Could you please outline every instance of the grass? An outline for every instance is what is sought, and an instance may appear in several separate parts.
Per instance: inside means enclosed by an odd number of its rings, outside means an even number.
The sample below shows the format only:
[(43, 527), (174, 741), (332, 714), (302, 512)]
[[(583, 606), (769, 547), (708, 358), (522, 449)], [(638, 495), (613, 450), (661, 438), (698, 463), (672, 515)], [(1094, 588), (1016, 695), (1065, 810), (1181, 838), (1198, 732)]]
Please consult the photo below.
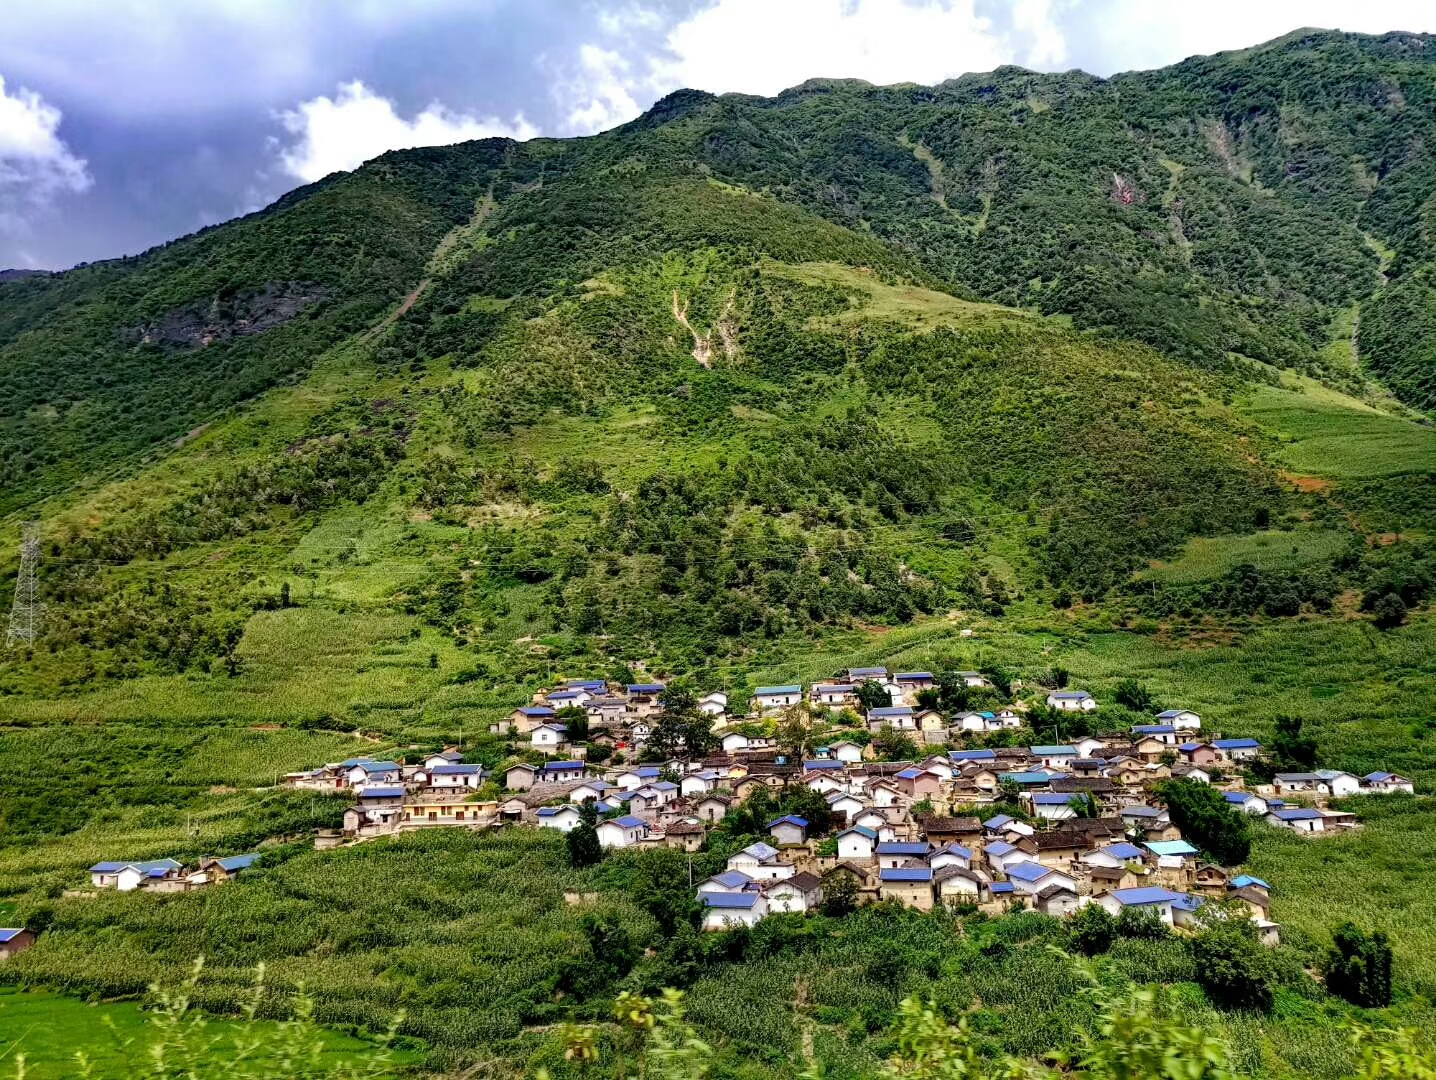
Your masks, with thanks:
[(1431, 866), (1436, 865), (1436, 803), (1426, 797), (1374, 796), (1349, 801), (1365, 823), (1361, 830), (1349, 834), (1304, 838), (1283, 830), (1261, 829), (1247, 869), (1273, 884), (1273, 919), (1282, 924), (1285, 939), (1320, 950), (1329, 945), (1331, 928), (1349, 919), (1369, 931), (1381, 929), (1391, 937), (1396, 956), (1396, 982), (1401, 991), (1430, 998), (1436, 994), (1436, 892), (1432, 888)]
[(883, 282), (870, 271), (836, 263), (820, 262), (787, 265), (765, 262), (762, 267), (766, 273), (790, 277), (809, 284), (836, 287), (850, 291), (862, 299), (855, 307), (829, 319), (819, 319), (820, 324), (847, 325), (866, 319), (897, 320), (922, 330), (941, 326), (965, 326), (1002, 324), (1015, 321), (1033, 324), (1039, 319), (1031, 313), (991, 303), (969, 301), (914, 285), (893, 285)]
[[(47, 991), (24, 992), (0, 986), (0, 1075), (17, 1075), (17, 1061), (23, 1056), (25, 1080), (64, 1080), (77, 1074), (79, 1054), (89, 1063), (91, 1080), (129, 1080), (141, 1070), (147, 1049), (160, 1035), (151, 1018), (136, 1002), (89, 1003)], [(254, 1021), (259, 1030), (241, 1021), (208, 1020), (204, 1031), (214, 1042), (209, 1054), (218, 1062), (235, 1054), (249, 1039), (278, 1033), (278, 1023)], [(322, 1049), (313, 1062), (322, 1071), (372, 1052), (372, 1044), (330, 1029), (321, 1033)], [(415, 1054), (395, 1052), (396, 1063), (413, 1062)], [(261, 1054), (250, 1063), (263, 1066), (266, 1059)]]
[(1261, 425), (1278, 436), (1283, 445), (1275, 452), (1278, 460), (1294, 473), (1339, 479), (1360, 479), (1409, 474), (1428, 474), (1436, 470), (1436, 430), (1384, 413), (1333, 390), (1304, 386), (1299, 390), (1260, 387), (1254, 391), (1247, 410)]
[(1242, 564), (1249, 564), (1266, 571), (1292, 570), (1310, 564), (1328, 562), (1350, 545), (1350, 534), (1338, 530), (1302, 528), (1290, 531), (1270, 530), (1245, 535), (1214, 537), (1196, 537), (1188, 540), (1179, 554), (1169, 561), (1154, 562), (1151, 568), (1138, 576), (1170, 583), (1187, 583), (1215, 578)]

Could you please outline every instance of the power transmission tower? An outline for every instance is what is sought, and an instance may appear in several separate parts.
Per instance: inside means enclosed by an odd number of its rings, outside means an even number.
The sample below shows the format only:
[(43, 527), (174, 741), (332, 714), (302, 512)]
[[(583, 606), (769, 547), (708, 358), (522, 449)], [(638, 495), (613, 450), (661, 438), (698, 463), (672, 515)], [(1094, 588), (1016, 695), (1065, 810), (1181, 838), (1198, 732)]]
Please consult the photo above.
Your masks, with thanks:
[(7, 647), (20, 643), (29, 646), (33, 645), (40, 627), (42, 608), (37, 598), (36, 571), (40, 553), (40, 528), (38, 522), (24, 522), (22, 526), (21, 558), (6, 638)]

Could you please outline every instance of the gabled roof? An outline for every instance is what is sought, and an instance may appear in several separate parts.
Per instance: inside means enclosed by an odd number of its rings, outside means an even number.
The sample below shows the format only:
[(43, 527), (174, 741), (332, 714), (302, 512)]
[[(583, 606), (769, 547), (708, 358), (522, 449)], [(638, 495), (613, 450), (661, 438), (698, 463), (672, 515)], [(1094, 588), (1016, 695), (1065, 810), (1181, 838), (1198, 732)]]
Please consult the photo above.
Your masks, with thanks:
[(902, 882), (931, 882), (934, 872), (928, 867), (902, 867), (880, 870), (879, 877), (881, 881)]
[(803, 761), (803, 768), (807, 771), (830, 770), (840, 770), (846, 767), (846, 763), (837, 759), (813, 759)]
[(450, 763), (431, 767), (429, 771), (431, 775), (478, 775), (481, 771), (481, 766), (474, 764)]
[(1009, 844), (1004, 841), (995, 841), (983, 848), (985, 854), (990, 856), (1001, 857), (1014, 851), (1019, 850), (1013, 845)]
[(1160, 816), (1161, 811), (1155, 808), (1143, 805), (1131, 805), (1120, 808), (1119, 815), (1123, 817), (1156, 818)]
[(1032, 772), (1013, 772), (1000, 774), (999, 779), (1003, 781), (1010, 780), (1019, 784), (1041, 784), (1049, 782), (1053, 775), (1044, 771), (1034, 771)]
[(1261, 744), (1255, 738), (1225, 738), (1212, 740), (1211, 745), (1219, 749), (1259, 749)]
[(972, 858), (973, 852), (969, 849), (961, 845), (954, 842), (943, 847), (932, 854), (950, 853), (969, 860)]
[(869, 709), (867, 713), (869, 718), (894, 718), (911, 716), (914, 710), (908, 706), (886, 706)]
[(1114, 890), (1111, 894), (1122, 906), (1141, 906), (1165, 903), (1169, 903), (1175, 899), (1177, 894), (1163, 887), (1150, 886), (1135, 888)]
[(1119, 842), (1097, 849), (1101, 852), (1123, 860), (1132, 860), (1142, 858), (1142, 850), (1129, 842)]
[(923, 770), (914, 767), (910, 767), (895, 774), (896, 778), (908, 780), (912, 780), (917, 778), (923, 774)]
[(568, 805), (557, 807), (543, 807), (538, 809), (537, 814), (538, 817), (554, 817), (567, 812), (578, 813), (577, 808)]
[(1365, 775), (1362, 779), (1368, 782), (1383, 782), (1399, 778), (1396, 773), (1385, 772), (1373, 772)]
[(12, 940), (21, 934), (26, 932), (25, 928), (0, 928), (0, 944), (6, 943)]
[(362, 799), (369, 798), (393, 798), (403, 796), (407, 790), (401, 786), (387, 786), (369, 785), (359, 791), (358, 797)]
[(886, 667), (858, 667), (856, 668), (849, 668), (847, 672), (850, 678), (885, 677), (888, 673)]
[(1028, 860), (1007, 865), (1006, 872), (1008, 877), (1029, 883), (1035, 882), (1049, 875), (1058, 872), (1051, 868)]
[(575, 679), (573, 680), (565, 680), (564, 686), (570, 689), (595, 690), (601, 690), (606, 689), (606, 682), (598, 679)]
[(802, 689), (800, 685), (796, 684), (788, 684), (779, 686), (759, 687), (755, 689), (754, 696), (771, 696), (800, 694)]
[(1317, 819), (1322, 817), (1321, 813), (1315, 809), (1303, 808), (1281, 809), (1270, 811), (1271, 815), (1282, 821), (1305, 820)]
[(1000, 829), (1013, 822), (1017, 819), (1005, 814), (999, 814), (982, 823), (987, 829)]
[(400, 767), (396, 762), (368, 760), (357, 761), (355, 766), (367, 773), (382, 772), (396, 772), (400, 771)]
[(855, 689), (855, 685), (851, 683), (819, 683), (812, 687), (814, 693), (847, 693), (851, 692)]
[(132, 868), (143, 873), (150, 873), (156, 870), (168, 871), (181, 869), (182, 864), (170, 857), (165, 859), (135, 862), (122, 862), (118, 861), (100, 862), (90, 868), (89, 873), (108, 874), (114, 874), (126, 868)]
[(988, 886), (991, 893), (995, 895), (1014, 893), (1014, 884), (1009, 881), (1003, 881), (1001, 882), (993, 882)]
[(743, 892), (699, 892), (699, 899), (706, 907), (721, 909), (750, 909), (754, 907), (760, 898), (760, 893), (745, 891)]
[(227, 872), (234, 872), (247, 868), (261, 858), (260, 852), (219, 858), (212, 861)]
[(1078, 795), (1066, 793), (1036, 792), (1030, 796), (1035, 806), (1036, 805), (1065, 806)]
[(641, 819), (631, 815), (626, 815), (601, 823), (600, 827), (605, 824), (611, 824), (616, 825), (624, 829), (646, 828), (646, 823)]
[(516, 711), (528, 717), (551, 717), (556, 715), (555, 710), (547, 706), (521, 706)]
[(1144, 844), (1147, 849), (1160, 856), (1186, 856), (1198, 854), (1197, 849), (1185, 840), (1175, 840), (1173, 841), (1152, 841)]
[(661, 769), (657, 766), (637, 766), (637, 767), (626, 769), (622, 772), (618, 776), (633, 775), (642, 779), (649, 779), (658, 777), (661, 773)]
[(1093, 697), (1088, 691), (1082, 691), (1062, 690), (1052, 692), (1047, 696), (1060, 700), (1081, 700)]
[(918, 671), (916, 672), (900, 672), (893, 675), (894, 681), (930, 681), (934, 678), (931, 672)]
[(1135, 725), (1130, 729), (1133, 734), (1149, 735), (1172, 734), (1176, 731), (1172, 725), (1166, 724), (1145, 724), (1143, 725)]
[(996, 761), (996, 755), (994, 750), (983, 750), (950, 751), (949, 756), (953, 761), (964, 762), (987, 762)]
[(1254, 885), (1270, 891), (1270, 887), (1266, 881), (1257, 877), (1247, 874), (1243, 874), (1231, 880), (1228, 884), (1229, 889), (1236, 889), (1243, 888)]
[(1070, 755), (1075, 757), (1079, 753), (1075, 747), (1067, 745), (1039, 745), (1029, 747), (1031, 753), (1035, 756), (1051, 756)]
[(738, 870), (727, 870), (711, 877), (702, 883), (715, 882), (728, 889), (740, 889), (751, 883), (754, 879)]
[(790, 824), (798, 827), (804, 830), (808, 828), (809, 822), (804, 818), (794, 815), (785, 815), (774, 820), (768, 823), (767, 828), (771, 829), (782, 824)]
[(650, 683), (648, 684), (630, 684), (626, 687), (628, 694), (654, 694), (659, 693), (665, 689), (664, 685), (659, 683)]
[(551, 772), (581, 770), (585, 767), (585, 763), (580, 760), (560, 760), (545, 763), (542, 767), (542, 771)]
[(884, 842), (877, 845), (876, 851), (877, 855), (894, 855), (927, 856), (931, 846), (925, 841), (920, 842)]
[(758, 842), (744, 848), (740, 853), (750, 856), (761, 862), (771, 861), (777, 857), (779, 851), (770, 845), (762, 842)]
[(1201, 897), (1186, 893), (1179, 892), (1174, 895), (1172, 903), (1174, 910), (1179, 910), (1195, 912), (1206, 902)]
[(1253, 793), (1242, 791), (1227, 791), (1223, 795), (1225, 801), (1236, 805), (1241, 805), (1252, 800), (1261, 797)]

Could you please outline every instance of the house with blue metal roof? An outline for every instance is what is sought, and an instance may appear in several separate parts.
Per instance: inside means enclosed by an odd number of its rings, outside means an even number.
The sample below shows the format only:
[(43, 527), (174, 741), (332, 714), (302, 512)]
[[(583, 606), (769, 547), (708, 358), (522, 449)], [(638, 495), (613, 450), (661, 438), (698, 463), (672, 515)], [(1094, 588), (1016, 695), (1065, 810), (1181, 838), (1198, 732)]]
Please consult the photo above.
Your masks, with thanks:
[(1223, 793), (1224, 801), (1236, 808), (1255, 816), (1265, 815), (1269, 808), (1267, 800), (1254, 793), (1242, 791), (1229, 791)]
[(647, 836), (648, 826), (646, 822), (631, 814), (602, 821), (598, 824), (597, 829), (600, 845), (606, 848), (622, 848), (634, 846), (640, 842)]
[(1201, 719), (1199, 715), (1189, 710), (1181, 709), (1167, 709), (1158, 713), (1156, 718), (1159, 722), (1170, 725), (1179, 730), (1198, 730), (1201, 726)]
[(698, 898), (704, 909), (702, 927), (703, 931), (718, 931), (740, 926), (754, 926), (765, 917), (768, 912), (766, 901), (761, 893), (756, 891), (739, 892), (700, 892)]
[(541, 807), (536, 811), (537, 822), (540, 827), (551, 828), (567, 833), (577, 827), (582, 821), (579, 809), (571, 804), (557, 807)]
[(867, 724), (870, 730), (877, 731), (888, 727), (900, 730), (915, 730), (917, 723), (913, 707), (897, 705), (899, 706), (886, 706), (869, 709), (866, 714)]
[(6, 960), (31, 947), (34, 943), (36, 936), (31, 930), (21, 927), (0, 928), (0, 961)]
[(1033, 861), (1019, 861), (1007, 864), (1005, 872), (1016, 893), (1033, 896), (1055, 885), (1076, 894), (1076, 884), (1071, 875), (1061, 871)]
[(1078, 793), (1060, 793), (1036, 791), (1027, 791), (1022, 797), (1030, 806), (1034, 817), (1047, 821), (1069, 820), (1077, 817), (1077, 812), (1072, 805), (1072, 801), (1079, 797)]
[(429, 789), (437, 790), (477, 789), (483, 781), (483, 770), (479, 764), (446, 763), (432, 766), (427, 769)]
[(1060, 690), (1050, 693), (1047, 697), (1046, 702), (1049, 707), (1063, 711), (1094, 711), (1098, 706), (1097, 702), (1089, 692), (1077, 690)]
[(1169, 926), (1173, 925), (1173, 915), (1172, 906), (1178, 894), (1163, 887), (1148, 886), (1128, 889), (1118, 889), (1103, 895), (1095, 900), (1115, 916), (1119, 916), (1125, 908), (1136, 908), (1155, 912), (1160, 921)]
[(770, 837), (780, 845), (802, 845), (806, 840), (809, 823), (806, 819), (796, 815), (786, 815), (769, 822), (767, 827)]
[(860, 826), (853, 826), (837, 834), (837, 859), (842, 860), (865, 861), (874, 856), (879, 837), (874, 830)]
[(1377, 771), (1365, 775), (1362, 779), (1362, 792), (1373, 794), (1384, 794), (1399, 793), (1414, 794), (1414, 785), (1411, 780), (1395, 773), (1383, 771)]
[(1228, 759), (1234, 761), (1241, 761), (1254, 760), (1260, 755), (1261, 745), (1259, 741), (1253, 738), (1221, 738), (1211, 740), (1210, 745), (1219, 751)]
[(932, 910), (935, 900), (933, 885), (933, 870), (926, 866), (879, 869), (879, 895), (883, 901), (895, 901), (922, 911)]
[(96, 888), (114, 888), (120, 891), (131, 891), (154, 882), (167, 879), (178, 879), (182, 864), (172, 858), (155, 860), (126, 862), (111, 861), (97, 863), (89, 869), (92, 883)]
[(261, 859), (261, 854), (257, 852), (224, 857), (201, 859), (198, 870), (188, 875), (186, 881), (189, 886), (198, 887), (210, 884), (219, 884), (231, 881), (241, 872), (248, 869)]
[(1110, 869), (1121, 869), (1130, 863), (1141, 863), (1144, 859), (1144, 853), (1142, 849), (1131, 843), (1123, 841), (1106, 845), (1091, 851), (1085, 852), (1078, 857), (1081, 863), (1090, 867), (1102, 867)]
[(875, 850), (879, 867), (898, 867), (911, 860), (925, 860), (932, 849), (928, 841), (889, 841), (877, 843)]
[(1321, 832), (1325, 829), (1324, 818), (1320, 811), (1311, 808), (1297, 807), (1298, 808), (1269, 810), (1264, 820), (1275, 826), (1306, 834)]
[(757, 842), (736, 853), (727, 860), (727, 869), (738, 870), (757, 880), (764, 881), (781, 879), (793, 876), (796, 870), (793, 864), (783, 859), (775, 846), (762, 842)]

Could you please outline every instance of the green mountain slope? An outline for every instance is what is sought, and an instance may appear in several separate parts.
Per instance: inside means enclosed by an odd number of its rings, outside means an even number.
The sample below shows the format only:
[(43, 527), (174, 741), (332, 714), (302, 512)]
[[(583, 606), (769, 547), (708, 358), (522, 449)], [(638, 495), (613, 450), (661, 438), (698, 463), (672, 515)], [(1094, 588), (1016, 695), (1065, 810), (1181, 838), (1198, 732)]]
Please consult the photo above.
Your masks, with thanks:
[[(1363, 363), (1419, 280), (1425, 231), (1408, 220), (1431, 177), (1416, 153), (1435, 67), (1426, 38), (1302, 33), (1266, 47), (1108, 81), (1005, 70), (929, 88), (813, 82), (769, 100), (680, 91), (628, 126), (590, 140), (481, 143), (393, 154), (290, 195), (267, 211), (129, 260), (5, 284), (0, 296), (5, 494), (12, 512), (48, 517), (50, 628), (43, 651), (9, 660), (9, 688), (34, 691), (153, 672), (233, 669), (245, 621), (280, 591), (410, 613), (501, 669), (517, 663), (504, 639), (557, 632), (567, 649), (694, 669), (785, 635), (969, 609), (997, 615), (1013, 603), (1106, 602), (1117, 618), (1321, 614), (1348, 588), (1371, 610), (1386, 593), (1419, 608), (1429, 591), (1430, 441), (1369, 376), (1415, 362), (1396, 345)], [(1315, 527), (1323, 555), (1254, 571), (1228, 561), (1215, 581), (1140, 575), (1193, 537), (1252, 534)], [(1374, 457), (1359, 425), (1354, 446), (1286, 431), (1271, 394), (1320, 391), (1380, 418), (1389, 448)], [(358, 550), (394, 568), (341, 587)], [(1404, 538), (1393, 550), (1366, 550), (1361, 539), (1384, 532)], [(1419, 381), (1393, 376), (1391, 387), (1420, 405)], [(1367, 462), (1355, 473), (1334, 459), (1354, 452)]]

